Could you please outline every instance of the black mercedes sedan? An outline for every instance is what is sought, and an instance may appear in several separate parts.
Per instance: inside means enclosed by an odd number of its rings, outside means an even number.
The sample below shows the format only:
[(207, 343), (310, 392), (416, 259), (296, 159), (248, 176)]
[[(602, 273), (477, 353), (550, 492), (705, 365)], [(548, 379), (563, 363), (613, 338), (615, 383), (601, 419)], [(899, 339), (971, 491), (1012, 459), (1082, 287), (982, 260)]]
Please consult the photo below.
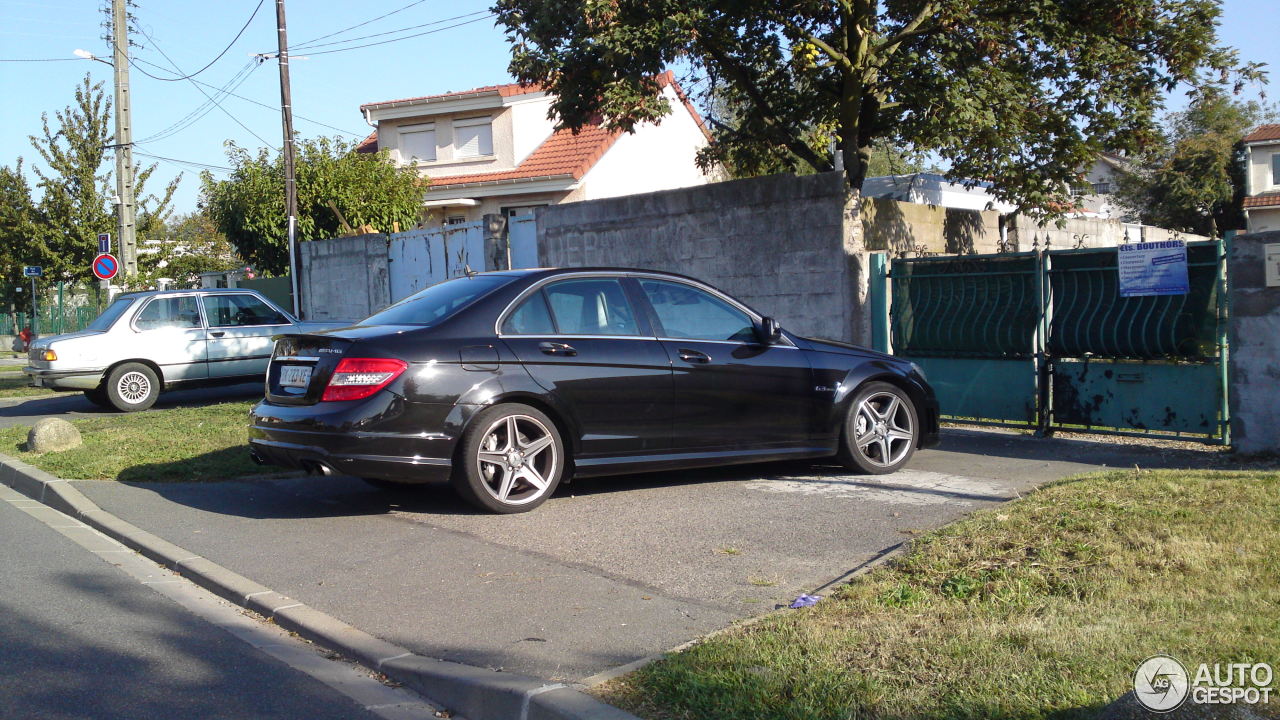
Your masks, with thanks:
[(378, 486), (449, 478), (459, 495), (482, 509), (502, 513), (529, 511), (546, 500), (564, 479), (798, 458), (832, 458), (857, 473), (884, 474), (900, 469), (917, 449), (938, 441), (938, 404), (921, 371), (911, 363), (861, 347), (800, 337), (722, 292), (692, 278), (663, 272), (616, 269), (540, 269), (481, 273), (436, 284), (345, 329), (278, 336), (266, 378), (265, 397), (251, 411), (250, 448), (256, 461), (322, 473), (359, 476)]

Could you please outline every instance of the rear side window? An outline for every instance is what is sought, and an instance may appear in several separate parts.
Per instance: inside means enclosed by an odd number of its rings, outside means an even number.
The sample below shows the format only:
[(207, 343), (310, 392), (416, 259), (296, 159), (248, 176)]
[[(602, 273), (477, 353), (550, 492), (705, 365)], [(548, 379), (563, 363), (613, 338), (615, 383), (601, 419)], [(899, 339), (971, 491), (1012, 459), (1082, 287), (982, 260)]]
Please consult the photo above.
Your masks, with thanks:
[(591, 278), (556, 282), (546, 287), (544, 291), (560, 335), (639, 335), (639, 330), (634, 313), (618, 280), (610, 278)]
[(546, 335), (555, 334), (555, 328), (544, 297), (543, 293), (539, 291), (524, 301), (508, 316), (501, 329), (503, 334), (518, 335)]
[(103, 311), (102, 314), (86, 327), (86, 330), (106, 332), (126, 310), (134, 303), (134, 297), (123, 297), (116, 300)]
[(170, 328), (190, 329), (202, 326), (195, 296), (156, 298), (149, 302), (138, 315), (134, 322), (138, 330), (150, 330)]

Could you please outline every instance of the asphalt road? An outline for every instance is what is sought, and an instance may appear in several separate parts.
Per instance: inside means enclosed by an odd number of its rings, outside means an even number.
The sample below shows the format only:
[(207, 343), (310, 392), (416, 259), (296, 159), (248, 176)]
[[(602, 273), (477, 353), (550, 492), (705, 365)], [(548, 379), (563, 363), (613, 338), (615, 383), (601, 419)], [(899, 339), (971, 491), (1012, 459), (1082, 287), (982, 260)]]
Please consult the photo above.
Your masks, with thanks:
[[(98, 416), (115, 413), (92, 404), (79, 392), (66, 392), (27, 398), (0, 398), (0, 427), (8, 427), (16, 425), (30, 425), (45, 417), (58, 417), (66, 419)], [(159, 397), (156, 404), (149, 412), (158, 412), (168, 408), (210, 404), (231, 401), (251, 400), (262, 397), (262, 382), (255, 381), (232, 385), (179, 390), (163, 393)], [(13, 368), (3, 367), (0, 371), (11, 372)]]
[[(156, 568), (147, 580), (128, 576), (119, 566), (132, 561), (146, 563), (132, 552), (81, 526), (79, 543), (69, 537), (79, 523), (32, 502), (5, 487), (0, 487), (0, 683), (0, 718), (168, 720), (172, 718), (279, 718), (283, 719), (428, 718), (435, 714), (402, 690), (391, 690), (369, 677), (360, 677), (351, 666), (322, 658), (299, 641), (266, 635), (271, 652), (294, 659), (289, 665), (198, 616), (145, 584), (164, 584), (169, 594), (188, 586), (187, 599), (204, 592)], [(228, 606), (232, 618), (220, 620), (253, 636), (285, 633), (244, 617)], [(330, 680), (322, 682), (298, 667), (315, 668)], [(366, 709), (388, 701), (396, 703), (376, 713)], [(201, 611), (213, 618), (219, 611), (215, 608)]]
[(856, 476), (831, 466), (795, 463), (608, 478), (573, 483), (531, 514), (508, 516), (479, 514), (457, 500), (444, 484), (384, 492), (352, 478), (303, 478), (196, 484), (125, 484), (114, 482), (77, 482), (75, 486), (107, 510), (178, 545), (366, 631), (422, 654), (554, 680), (580, 680), (672, 647), (743, 618), (789, 602), (801, 592), (826, 594), (840, 579), (922, 532), (1023, 493), (1044, 481), (1104, 467), (1182, 467), (1222, 462), (1211, 453), (1159, 451), (1150, 447), (1034, 438), (1006, 433), (947, 430), (942, 447), (919, 453), (907, 469), (889, 477)]

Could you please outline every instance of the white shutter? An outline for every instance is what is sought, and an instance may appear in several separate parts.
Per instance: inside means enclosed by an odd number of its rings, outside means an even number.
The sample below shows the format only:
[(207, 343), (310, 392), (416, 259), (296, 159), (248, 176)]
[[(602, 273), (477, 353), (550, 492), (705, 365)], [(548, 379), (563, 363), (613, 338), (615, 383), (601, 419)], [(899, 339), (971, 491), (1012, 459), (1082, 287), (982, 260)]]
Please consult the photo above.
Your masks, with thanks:
[(400, 133), (400, 145), (399, 149), (401, 161), (408, 163), (415, 159), (419, 161), (436, 161), (436, 145), (434, 124), (401, 127)]
[(492, 129), (490, 118), (475, 118), (464, 120), (459, 120), (454, 122), (455, 148), (455, 157), (471, 157), (488, 156), (493, 154)]

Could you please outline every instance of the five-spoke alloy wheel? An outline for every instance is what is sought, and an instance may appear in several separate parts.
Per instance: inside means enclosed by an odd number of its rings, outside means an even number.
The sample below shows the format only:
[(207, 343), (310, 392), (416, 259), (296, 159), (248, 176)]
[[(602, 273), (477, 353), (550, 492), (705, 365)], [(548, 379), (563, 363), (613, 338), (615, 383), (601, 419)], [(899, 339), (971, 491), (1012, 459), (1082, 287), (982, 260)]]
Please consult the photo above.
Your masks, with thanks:
[(522, 404), (503, 404), (489, 408), (477, 415), (463, 437), (453, 478), (454, 487), (466, 499), (484, 509), (502, 513), (526, 512), (541, 504), (554, 492), (564, 473), (565, 453), (562, 441), (553, 421), (537, 409)]
[(896, 386), (885, 382), (871, 382), (860, 388), (852, 403), (842, 432), (838, 459), (848, 468), (869, 474), (883, 474), (892, 473), (905, 464), (913, 454), (917, 444), (918, 420), (914, 404), (904, 391)]

